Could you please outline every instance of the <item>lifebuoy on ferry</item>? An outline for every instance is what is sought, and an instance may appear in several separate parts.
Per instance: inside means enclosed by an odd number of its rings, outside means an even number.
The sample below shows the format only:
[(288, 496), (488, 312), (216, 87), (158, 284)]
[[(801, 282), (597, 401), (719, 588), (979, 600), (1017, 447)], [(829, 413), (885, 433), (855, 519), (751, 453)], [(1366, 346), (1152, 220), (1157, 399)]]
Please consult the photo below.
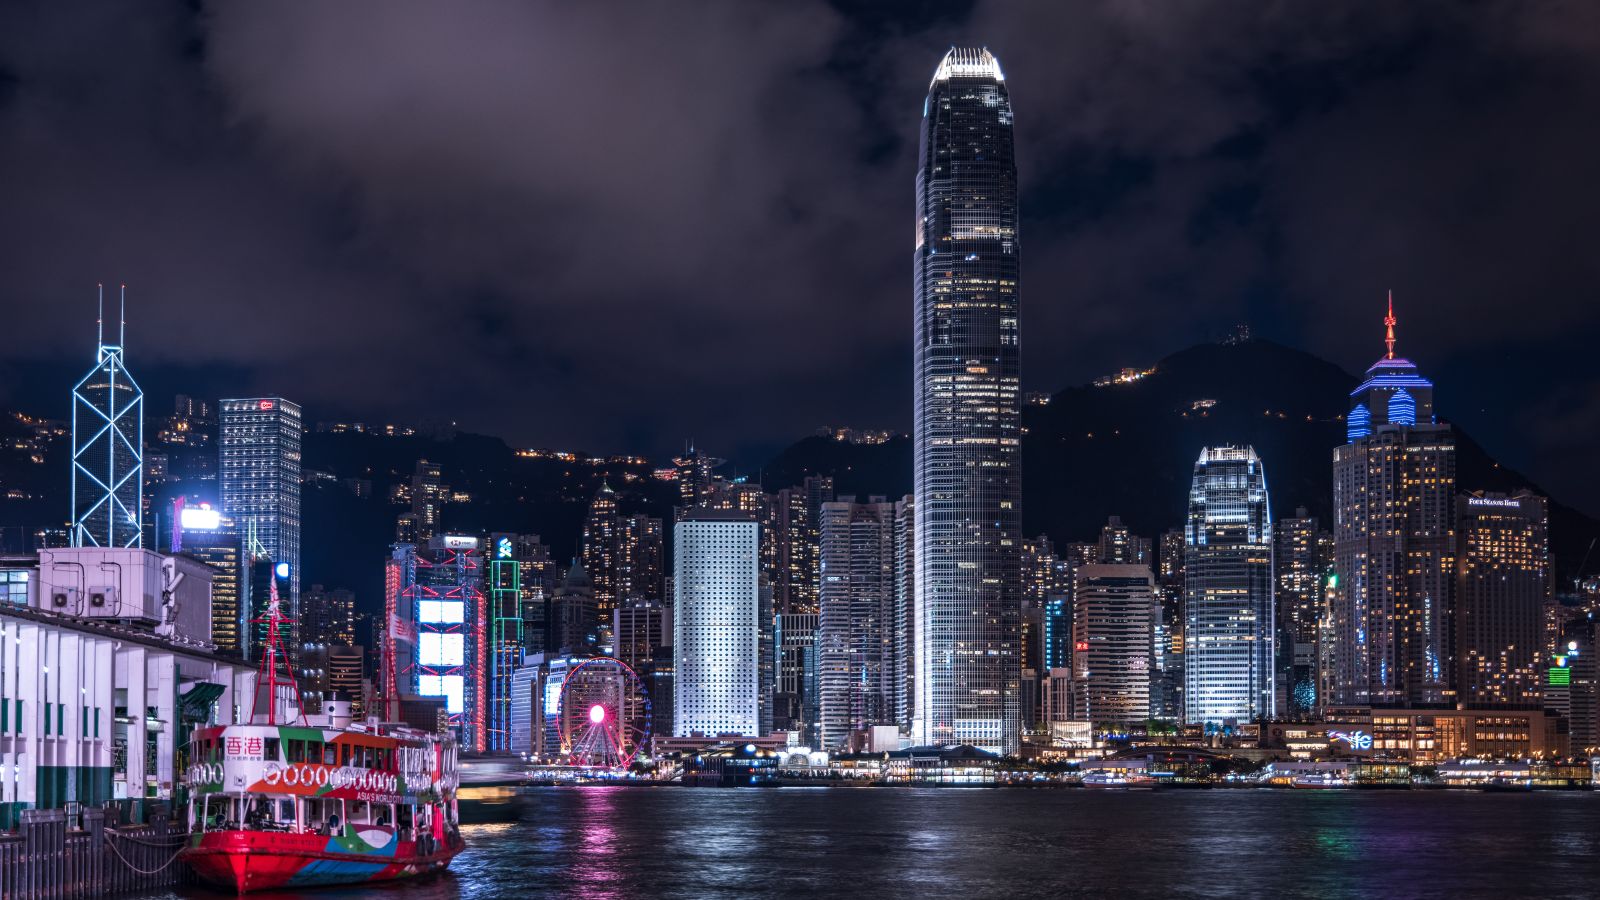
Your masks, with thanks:
[(326, 787), (329, 783), (330, 778), (328, 769), (324, 768), (316, 771), (315, 778), (319, 787)]
[(300, 774), (298, 769), (290, 768), (283, 773), (283, 784), (293, 786), (300, 784)]
[(264, 777), (265, 782), (269, 785), (277, 785), (283, 778), (282, 772), (276, 768), (270, 768), (265, 772)]

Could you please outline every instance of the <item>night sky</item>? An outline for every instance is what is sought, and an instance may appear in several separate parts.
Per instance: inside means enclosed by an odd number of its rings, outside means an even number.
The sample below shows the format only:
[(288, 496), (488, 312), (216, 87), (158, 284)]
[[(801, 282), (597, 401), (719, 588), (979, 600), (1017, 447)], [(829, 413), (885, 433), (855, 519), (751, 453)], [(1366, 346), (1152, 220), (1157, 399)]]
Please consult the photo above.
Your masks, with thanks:
[(129, 283), (128, 360), (159, 412), (170, 394), (278, 393), (304, 403), (308, 418), (457, 423), (522, 445), (664, 454), (687, 439), (751, 463), (823, 423), (910, 427), (914, 140), (928, 78), (951, 43), (986, 45), (1001, 59), (1015, 108), (1022, 186), (1023, 387), (1052, 391), (1222, 335), (1237, 323), (1360, 372), (1381, 353), (1384, 292), (1395, 291), (1401, 350), (1438, 383), (1440, 411), (1557, 496), (1599, 514), (1600, 372), (1592, 357), (1600, 329), (1600, 3), (1062, 2), (843, 6), (818, 2), (561, 3), (370, 0), (191, 3), (13, 1), (0, 6), (0, 296), (5, 316), (0, 404), (64, 415), (71, 378), (92, 363), (95, 282)]

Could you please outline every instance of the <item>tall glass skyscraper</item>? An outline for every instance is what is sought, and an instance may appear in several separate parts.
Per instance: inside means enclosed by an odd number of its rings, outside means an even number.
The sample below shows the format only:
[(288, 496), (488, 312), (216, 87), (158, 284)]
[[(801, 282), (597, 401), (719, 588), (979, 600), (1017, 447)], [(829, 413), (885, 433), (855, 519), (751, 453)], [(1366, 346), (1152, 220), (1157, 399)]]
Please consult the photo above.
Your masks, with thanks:
[(115, 345), (105, 341), (102, 299), (96, 365), (73, 389), (72, 422), (71, 542), (73, 546), (142, 547), (143, 393), (124, 367), (122, 340), (125, 331), (120, 321)]
[(1230, 720), (1244, 723), (1275, 714), (1275, 642), (1272, 565), (1272, 530), (1264, 469), (1253, 448), (1225, 446), (1203, 449), (1194, 468), (1185, 539), (1184, 709), (1186, 722), (1221, 725)]
[(1018, 312), (1018, 208), (1011, 105), (999, 63), (986, 49), (952, 48), (937, 67), (924, 106), (920, 143), (914, 259), (915, 319), (914, 469), (916, 506), (916, 616), (913, 739), (922, 744), (966, 744), (1009, 753), (1017, 748), (1020, 728), (1021, 526)]
[[(302, 414), (299, 405), (280, 398), (222, 399), (220, 406), (219, 463), (222, 512), (233, 519), (243, 538), (247, 558), (271, 560), (286, 589), (289, 619), (300, 621)], [(266, 601), (265, 597), (245, 596), (245, 619), (256, 618)], [(291, 647), (299, 647), (298, 625), (292, 625)], [(253, 653), (257, 640), (246, 645), (247, 654)]]
[(1351, 408), (1346, 420), (1348, 442), (1333, 452), (1335, 578), (1329, 591), (1333, 645), (1329, 703), (1343, 705), (1396, 705), (1449, 702), (1454, 671), (1450, 617), (1455, 579), (1455, 443), (1452, 429), (1434, 418), (1433, 386), (1409, 360), (1396, 357), (1392, 300), (1385, 322), (1387, 353), (1369, 368), (1366, 379), (1351, 393)]

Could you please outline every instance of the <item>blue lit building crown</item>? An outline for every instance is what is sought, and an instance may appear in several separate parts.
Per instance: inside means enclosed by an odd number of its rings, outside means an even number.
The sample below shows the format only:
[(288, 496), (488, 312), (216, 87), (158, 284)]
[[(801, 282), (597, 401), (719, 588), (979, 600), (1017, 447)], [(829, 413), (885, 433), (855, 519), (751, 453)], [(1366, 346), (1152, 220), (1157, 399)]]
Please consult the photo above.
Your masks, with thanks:
[(1422, 376), (1412, 362), (1402, 358), (1382, 358), (1369, 369), (1364, 380), (1351, 394), (1353, 404), (1347, 419), (1347, 432), (1350, 440), (1368, 436), (1376, 428), (1386, 425), (1414, 426), (1419, 424), (1435, 424), (1432, 382)]

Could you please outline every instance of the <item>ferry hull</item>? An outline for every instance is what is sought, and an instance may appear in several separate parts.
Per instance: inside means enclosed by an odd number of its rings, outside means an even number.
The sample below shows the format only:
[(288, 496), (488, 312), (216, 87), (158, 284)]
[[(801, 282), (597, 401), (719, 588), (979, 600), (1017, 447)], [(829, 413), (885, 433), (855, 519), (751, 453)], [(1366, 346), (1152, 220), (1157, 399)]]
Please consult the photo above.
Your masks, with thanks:
[(217, 831), (195, 836), (190, 846), (181, 851), (180, 856), (205, 882), (240, 893), (275, 889), (354, 884), (420, 876), (443, 871), (463, 846), (459, 842), (422, 855), (415, 841), (400, 841), (392, 835), (383, 846), (369, 846), (359, 838), (335, 838), (322, 835), (243, 831)]

